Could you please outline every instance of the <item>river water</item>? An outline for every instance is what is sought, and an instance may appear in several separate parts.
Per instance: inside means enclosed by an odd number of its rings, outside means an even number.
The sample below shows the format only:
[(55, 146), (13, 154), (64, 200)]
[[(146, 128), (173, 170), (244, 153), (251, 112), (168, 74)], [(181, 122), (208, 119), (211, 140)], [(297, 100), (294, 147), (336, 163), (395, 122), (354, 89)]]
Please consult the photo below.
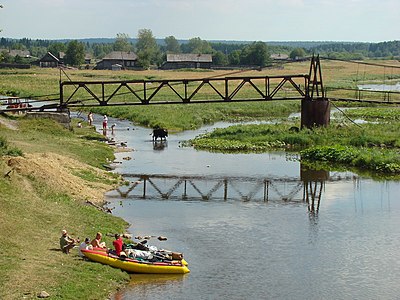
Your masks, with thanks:
[[(181, 147), (180, 142), (212, 129), (212, 126), (193, 131), (170, 135), (166, 143), (152, 143), (149, 129), (138, 127), (126, 122), (111, 120), (116, 123), (115, 140), (124, 141), (135, 151), (117, 153), (116, 172), (125, 174), (129, 184), (107, 194), (114, 215), (122, 217), (131, 224), (129, 231), (134, 235), (160, 235), (168, 237), (167, 241), (150, 240), (151, 245), (183, 252), (192, 272), (185, 275), (131, 275), (131, 282), (127, 288), (115, 294), (112, 299), (398, 299), (400, 295), (399, 279), (400, 275), (400, 183), (392, 181), (377, 181), (348, 172), (333, 172), (302, 170), (296, 156), (282, 152), (259, 154), (226, 154), (212, 153)], [(230, 124), (220, 123), (213, 127), (224, 127)]]
[(360, 85), (357, 87), (361, 90), (383, 91), (392, 91), (399, 92), (400, 90), (400, 82), (396, 82), (398, 83), (392, 85), (386, 84), (368, 84)]

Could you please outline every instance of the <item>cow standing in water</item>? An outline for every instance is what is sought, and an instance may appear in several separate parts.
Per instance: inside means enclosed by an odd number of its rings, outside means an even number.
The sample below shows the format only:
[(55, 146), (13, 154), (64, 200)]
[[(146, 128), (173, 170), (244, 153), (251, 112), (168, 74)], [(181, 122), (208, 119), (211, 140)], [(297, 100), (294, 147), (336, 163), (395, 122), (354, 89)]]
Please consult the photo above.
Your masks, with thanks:
[(152, 134), (153, 141), (156, 141), (159, 137), (162, 140), (166, 140), (166, 138), (168, 135), (168, 130), (160, 128), (154, 128)]

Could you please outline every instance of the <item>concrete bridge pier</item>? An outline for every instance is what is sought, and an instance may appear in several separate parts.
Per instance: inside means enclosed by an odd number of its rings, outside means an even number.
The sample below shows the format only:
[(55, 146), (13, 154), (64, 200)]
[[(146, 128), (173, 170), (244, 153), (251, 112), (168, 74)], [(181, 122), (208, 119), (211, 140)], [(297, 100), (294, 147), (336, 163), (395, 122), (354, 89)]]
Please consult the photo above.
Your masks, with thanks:
[(303, 99), (301, 103), (301, 128), (310, 128), (324, 126), (328, 126), (330, 122), (330, 102), (326, 99), (311, 100), (309, 99)]

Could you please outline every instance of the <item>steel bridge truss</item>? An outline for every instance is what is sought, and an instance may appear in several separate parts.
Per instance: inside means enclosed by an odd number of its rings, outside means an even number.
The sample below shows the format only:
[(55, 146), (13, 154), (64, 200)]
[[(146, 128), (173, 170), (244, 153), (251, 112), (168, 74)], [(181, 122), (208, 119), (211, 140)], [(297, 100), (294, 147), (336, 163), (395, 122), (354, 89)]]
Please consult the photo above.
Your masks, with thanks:
[[(294, 100), (305, 99), (308, 95), (309, 75), (285, 75), (283, 76), (261, 76), (187, 79), (153, 80), (111, 81), (68, 81), (60, 82), (60, 107), (100, 106), (137, 105), (160, 104), (197, 103), (257, 101), (274, 100)], [(241, 95), (244, 86), (247, 86), (245, 96)], [(123, 95), (122, 101), (114, 100)]]

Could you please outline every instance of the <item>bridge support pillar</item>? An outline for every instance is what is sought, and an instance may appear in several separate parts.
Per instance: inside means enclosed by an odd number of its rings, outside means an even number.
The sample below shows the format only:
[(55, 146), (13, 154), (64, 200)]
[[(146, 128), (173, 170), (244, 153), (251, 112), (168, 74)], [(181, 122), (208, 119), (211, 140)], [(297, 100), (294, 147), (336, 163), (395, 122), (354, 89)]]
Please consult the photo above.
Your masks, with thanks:
[(323, 126), (328, 126), (330, 122), (330, 103), (325, 96), (325, 91), (323, 85), (322, 74), (319, 56), (313, 56), (311, 61), (305, 98), (301, 101), (301, 128), (309, 128)]
[(301, 103), (301, 128), (308, 128), (324, 126), (328, 126), (330, 122), (330, 101), (322, 99), (313, 101), (307, 99), (303, 99)]

